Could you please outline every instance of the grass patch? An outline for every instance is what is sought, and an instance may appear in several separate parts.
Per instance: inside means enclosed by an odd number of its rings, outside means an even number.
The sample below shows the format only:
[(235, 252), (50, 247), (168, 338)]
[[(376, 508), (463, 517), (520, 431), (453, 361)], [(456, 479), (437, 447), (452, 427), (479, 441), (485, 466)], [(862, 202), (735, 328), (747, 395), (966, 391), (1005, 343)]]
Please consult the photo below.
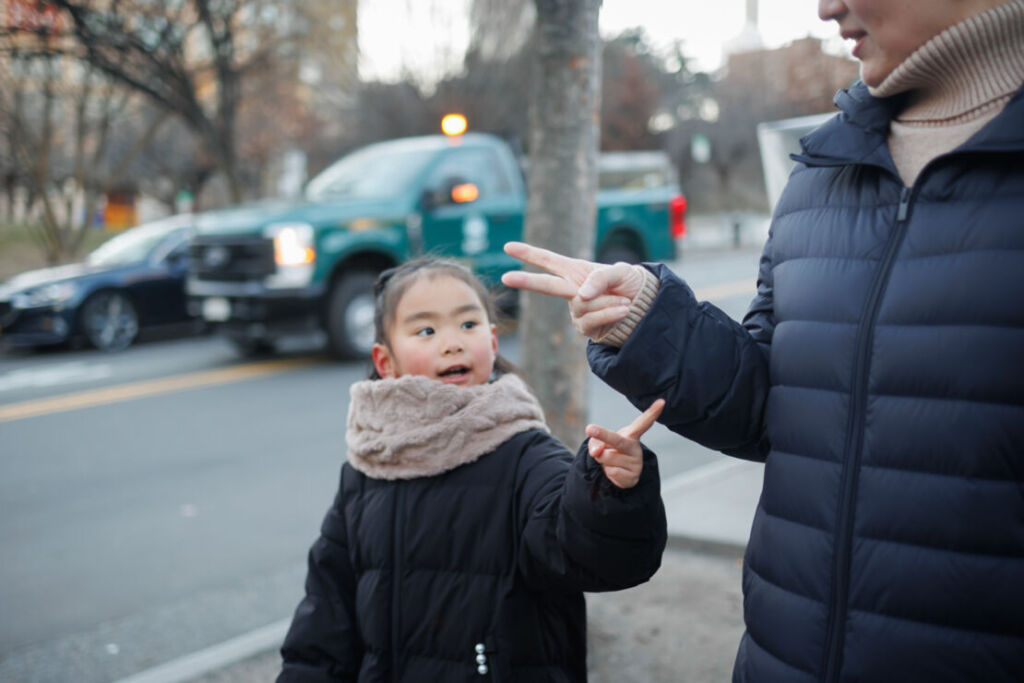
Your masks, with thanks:
[[(34, 235), (38, 235), (42, 230), (41, 225), (28, 223), (0, 221), (0, 282), (22, 272), (55, 264), (47, 263), (45, 252), (39, 241)], [(100, 229), (90, 229), (78, 254), (68, 258), (64, 262), (71, 262), (80, 260), (97, 246), (108, 239), (114, 234)]]

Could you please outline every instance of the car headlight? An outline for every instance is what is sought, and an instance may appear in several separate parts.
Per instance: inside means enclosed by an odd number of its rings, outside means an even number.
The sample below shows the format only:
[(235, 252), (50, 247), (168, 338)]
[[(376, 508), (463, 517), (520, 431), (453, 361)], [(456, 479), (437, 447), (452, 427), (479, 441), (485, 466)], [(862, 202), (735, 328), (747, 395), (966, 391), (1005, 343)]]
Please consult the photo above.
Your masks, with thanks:
[(272, 239), (274, 248), (274, 257), (277, 272), (266, 279), (265, 284), (269, 287), (276, 288), (299, 287), (306, 286), (312, 278), (316, 255), (314, 244), (315, 233), (312, 225), (305, 223), (282, 223), (268, 225), (264, 231), (264, 235)]
[(73, 283), (64, 282), (46, 285), (17, 293), (10, 299), (14, 308), (26, 309), (53, 306), (61, 303), (71, 298), (76, 294), (77, 288)]

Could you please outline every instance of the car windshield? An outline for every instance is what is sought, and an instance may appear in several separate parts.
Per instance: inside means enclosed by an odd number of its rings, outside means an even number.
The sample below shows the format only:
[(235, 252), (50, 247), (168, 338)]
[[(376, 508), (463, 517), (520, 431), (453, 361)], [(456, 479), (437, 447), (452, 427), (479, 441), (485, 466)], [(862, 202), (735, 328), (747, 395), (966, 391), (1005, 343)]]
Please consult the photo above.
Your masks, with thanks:
[(103, 266), (123, 265), (145, 261), (150, 255), (167, 237), (172, 232), (180, 228), (182, 223), (178, 220), (172, 219), (152, 223), (129, 229), (105, 242), (87, 256), (87, 261), (91, 264)]
[(388, 198), (401, 194), (409, 182), (415, 177), (434, 154), (435, 150), (423, 149), (418, 150), (400, 149), (388, 150), (377, 147), (371, 147), (349, 154), (323, 171), (309, 182), (306, 191), (307, 198), (314, 201), (337, 198)]

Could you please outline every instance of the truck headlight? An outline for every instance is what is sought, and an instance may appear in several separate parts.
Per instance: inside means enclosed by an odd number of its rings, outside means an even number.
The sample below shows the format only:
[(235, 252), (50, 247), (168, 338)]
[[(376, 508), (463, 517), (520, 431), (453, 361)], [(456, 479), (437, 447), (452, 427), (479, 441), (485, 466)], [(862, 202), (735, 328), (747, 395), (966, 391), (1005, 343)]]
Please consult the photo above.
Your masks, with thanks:
[(265, 283), (267, 287), (276, 288), (302, 287), (308, 285), (312, 277), (315, 263), (314, 230), (312, 225), (305, 223), (283, 223), (267, 225), (263, 234), (273, 240), (276, 273), (266, 278)]
[(12, 307), (24, 309), (37, 308), (57, 305), (73, 297), (76, 293), (76, 286), (71, 283), (65, 282), (63, 283), (56, 283), (35, 288), (15, 294), (11, 299)]

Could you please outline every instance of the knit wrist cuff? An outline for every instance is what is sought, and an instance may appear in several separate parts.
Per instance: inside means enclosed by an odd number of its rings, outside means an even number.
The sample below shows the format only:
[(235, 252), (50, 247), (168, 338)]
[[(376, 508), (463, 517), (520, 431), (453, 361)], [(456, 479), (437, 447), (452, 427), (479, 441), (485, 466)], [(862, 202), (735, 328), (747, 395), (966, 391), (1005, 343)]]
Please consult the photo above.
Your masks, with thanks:
[(601, 344), (617, 347), (623, 346), (639, 322), (651, 306), (660, 288), (660, 281), (655, 275), (642, 266), (636, 265), (632, 267), (638, 271), (642, 279), (641, 288), (632, 301), (626, 316), (614, 326), (611, 330), (595, 341)]

